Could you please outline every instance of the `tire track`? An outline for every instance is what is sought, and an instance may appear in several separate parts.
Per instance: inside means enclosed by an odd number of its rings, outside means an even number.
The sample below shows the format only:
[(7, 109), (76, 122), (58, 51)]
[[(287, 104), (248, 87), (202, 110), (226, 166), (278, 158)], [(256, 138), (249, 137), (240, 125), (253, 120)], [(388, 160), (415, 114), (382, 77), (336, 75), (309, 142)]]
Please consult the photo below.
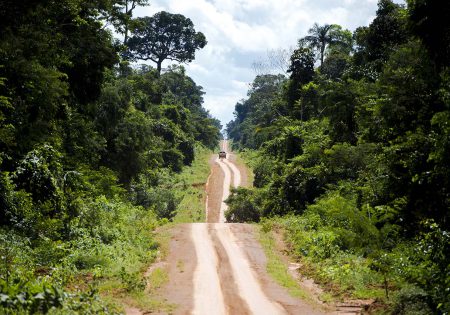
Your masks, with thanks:
[(250, 315), (251, 313), (247, 303), (243, 300), (239, 293), (236, 287), (236, 280), (234, 276), (233, 271), (229, 258), (225, 249), (219, 239), (217, 234), (217, 230), (215, 227), (216, 224), (209, 224), (209, 229), (210, 235), (214, 244), (219, 261), (219, 267), (217, 271), (219, 275), (221, 288), (223, 293), (226, 310), (228, 314)]
[(206, 314), (214, 314), (221, 315), (226, 314), (225, 309), (224, 299), (221, 288), (218, 272), (218, 261), (217, 254), (210, 236), (208, 232), (208, 223), (203, 223), (195, 224), (195, 223), (191, 225), (191, 235), (194, 245), (197, 258), (197, 265), (195, 270), (193, 279), (194, 289), (194, 308), (191, 314), (197, 314), (201, 315)]
[[(231, 229), (231, 225), (225, 224), (225, 218), (224, 214), (228, 207), (224, 202), (230, 195), (231, 181), (234, 187), (238, 187), (241, 182), (240, 172), (234, 164), (226, 159), (216, 158), (215, 162), (219, 165), (224, 174), (224, 179), (222, 187), (222, 194), (219, 219), (219, 223), (211, 224), (192, 224), (192, 239), (195, 245), (198, 263), (194, 277), (195, 305), (193, 314), (232, 314), (266, 314), (270, 315), (285, 314), (284, 310), (278, 303), (270, 301), (263, 291), (261, 285), (244, 252), (240, 249), (236, 238)], [(228, 149), (228, 141), (222, 141), (221, 147), (224, 152)], [(212, 295), (215, 300), (208, 300)]]
[[(227, 211), (228, 207), (224, 201), (229, 197), (230, 193), (231, 180), (233, 180), (233, 184), (234, 188), (239, 187), (241, 182), (241, 177), (239, 169), (231, 162), (225, 159), (216, 158), (215, 162), (219, 165), (222, 170), (224, 174), (224, 180), (222, 188), (222, 200), (219, 212), (219, 223), (226, 223), (225, 212)], [(221, 144), (221, 149), (229, 154), (226, 150), (228, 150), (228, 140), (223, 140)]]
[(215, 224), (214, 227), (220, 242), (226, 251), (231, 267), (234, 279), (240, 296), (248, 304), (251, 314), (266, 315), (270, 315), (285, 314), (284, 309), (277, 303), (270, 301), (263, 291), (260, 284), (251, 268), (249, 263), (245, 255), (239, 247), (236, 239), (230, 228), (230, 225), (220, 224)]
[(227, 161), (229, 160), (224, 159), (223, 161), (229, 168), (233, 174), (233, 184), (234, 188), (236, 188), (240, 186), (241, 182), (241, 178), (240, 173), (238, 169), (234, 164), (234, 163)]
[(215, 163), (218, 163), (222, 170), (224, 174), (224, 179), (222, 193), (222, 200), (219, 213), (219, 223), (225, 223), (226, 221), (224, 213), (228, 208), (228, 207), (224, 201), (228, 198), (230, 194), (231, 176), (231, 171), (230, 169), (221, 159), (217, 158)]

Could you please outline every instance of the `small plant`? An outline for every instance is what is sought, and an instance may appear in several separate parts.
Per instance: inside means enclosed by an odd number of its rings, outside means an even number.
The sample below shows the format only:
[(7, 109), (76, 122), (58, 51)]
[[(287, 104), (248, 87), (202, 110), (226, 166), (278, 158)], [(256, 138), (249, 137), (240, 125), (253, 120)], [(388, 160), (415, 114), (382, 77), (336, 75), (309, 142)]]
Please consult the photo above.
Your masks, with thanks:
[(150, 291), (153, 291), (163, 286), (169, 280), (168, 276), (167, 271), (161, 268), (157, 268), (149, 275), (148, 280), (148, 287)]
[(146, 288), (147, 284), (147, 282), (145, 278), (138, 272), (127, 272), (125, 268), (126, 267), (122, 267), (120, 272), (119, 274), (121, 281), (125, 288), (128, 292), (138, 291), (142, 291)]

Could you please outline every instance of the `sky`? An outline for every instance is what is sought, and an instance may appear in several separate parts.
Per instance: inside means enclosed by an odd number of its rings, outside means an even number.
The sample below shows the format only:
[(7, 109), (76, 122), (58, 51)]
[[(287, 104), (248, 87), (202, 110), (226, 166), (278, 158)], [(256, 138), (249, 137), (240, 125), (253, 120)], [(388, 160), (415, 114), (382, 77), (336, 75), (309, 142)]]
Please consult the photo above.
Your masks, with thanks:
[[(151, 5), (137, 8), (134, 13), (135, 17), (150, 16), (160, 11), (181, 14), (191, 19), (196, 30), (204, 34), (208, 42), (204, 49), (198, 50), (194, 61), (184, 65), (188, 74), (198, 85), (202, 86), (205, 93), (204, 106), (212, 116), (219, 119), (224, 127), (232, 118), (235, 104), (242, 99), (246, 98), (249, 85), (257, 74), (253, 65), (255, 62), (267, 60), (268, 52), (295, 47), (298, 39), (306, 35), (309, 28), (316, 22), (320, 25), (327, 24), (338, 24), (347, 29), (354, 31), (358, 26), (368, 26), (375, 16), (377, 8), (377, 0), (150, 0)], [(403, 0), (396, 0), (398, 4)], [(164, 63), (163, 68), (169, 64)]]

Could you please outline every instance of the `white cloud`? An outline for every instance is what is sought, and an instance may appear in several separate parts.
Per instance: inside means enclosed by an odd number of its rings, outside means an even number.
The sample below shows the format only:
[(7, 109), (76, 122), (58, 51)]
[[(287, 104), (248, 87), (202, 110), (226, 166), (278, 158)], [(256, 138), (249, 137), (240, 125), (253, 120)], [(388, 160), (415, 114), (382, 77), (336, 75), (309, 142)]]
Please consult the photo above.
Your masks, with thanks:
[[(305, 35), (314, 22), (321, 24), (328, 23), (335, 23), (352, 30), (359, 26), (368, 25), (373, 17), (377, 7), (377, 0), (368, 0), (362, 1), (350, 0), (194, 0), (151, 0), (151, 6), (139, 8), (135, 11), (138, 16), (152, 15), (157, 12), (164, 10), (174, 13), (181, 13), (192, 20), (197, 31), (203, 32), (208, 40), (208, 44), (204, 49), (197, 52), (195, 61), (186, 66), (188, 73), (205, 91), (205, 107), (224, 124), (231, 119), (235, 103), (246, 96), (248, 85), (253, 79), (255, 75), (252, 69), (252, 62), (264, 57), (269, 49), (286, 48), (296, 45), (297, 40)], [(396, 0), (401, 3), (405, 0)]]
[(233, 115), (234, 107), (237, 101), (238, 101), (243, 97), (239, 94), (236, 93), (228, 95), (205, 95), (205, 103), (204, 105), (207, 110), (209, 110), (210, 114), (215, 117), (222, 117), (221, 121), (223, 126), (225, 127), (226, 123), (233, 119)]

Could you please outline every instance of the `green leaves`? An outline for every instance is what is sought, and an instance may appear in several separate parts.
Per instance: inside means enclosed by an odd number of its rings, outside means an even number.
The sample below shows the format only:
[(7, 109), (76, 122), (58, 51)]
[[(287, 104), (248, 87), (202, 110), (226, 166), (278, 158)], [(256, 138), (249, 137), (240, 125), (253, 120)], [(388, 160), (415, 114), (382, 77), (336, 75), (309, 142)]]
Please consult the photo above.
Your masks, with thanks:
[[(105, 277), (121, 288), (144, 289), (140, 270), (155, 258), (157, 246), (151, 234), (157, 224), (163, 224), (174, 217), (179, 202), (174, 193), (174, 174), (194, 160), (194, 148), (197, 141), (214, 148), (219, 140), (221, 126), (202, 106), (204, 92), (186, 73), (182, 67), (172, 67), (162, 76), (148, 65), (134, 71), (125, 61), (115, 70), (120, 47), (114, 40), (104, 21), (111, 22), (126, 35), (133, 22), (132, 13), (136, 5), (145, 5), (147, 0), (93, 0), (31, 1), (19, 2), (6, 0), (0, 6), (0, 313), (52, 313), (115, 314), (117, 310), (101, 300), (96, 289), (86, 287)], [(176, 50), (171, 57), (186, 63), (193, 59), (195, 50), (207, 44), (203, 34), (195, 32), (191, 21), (181, 16), (166, 13), (165, 17), (173, 17), (182, 24), (173, 30), (172, 42)], [(130, 274), (134, 279), (125, 279)]]
[(126, 44), (129, 46), (129, 58), (136, 60), (150, 60), (156, 63), (158, 73), (161, 73), (162, 63), (165, 59), (181, 62), (191, 62), (195, 57), (195, 51), (204, 47), (207, 42), (205, 36), (200, 32), (196, 32), (192, 21), (180, 14), (173, 14), (163, 11), (151, 17), (137, 18), (137, 27), (132, 31), (133, 35)]
[(309, 35), (304, 37), (299, 40), (299, 46), (300, 50), (307, 46), (311, 49), (316, 51), (318, 58), (321, 61), (320, 65), (322, 66), (324, 62), (325, 53), (329, 50), (338, 49), (345, 51), (350, 52), (352, 46), (352, 42), (351, 33), (347, 30), (344, 31), (340, 25), (332, 24), (327, 24), (320, 26), (316, 22), (308, 31)]
[(256, 192), (252, 190), (243, 188), (232, 189), (230, 197), (225, 201), (229, 207), (225, 214), (227, 222), (259, 222), (262, 214), (260, 202), (260, 198)]
[[(377, 15), (369, 27), (358, 28), (353, 35), (356, 45), (352, 54), (350, 34), (335, 25), (314, 25), (307, 36), (301, 39), (291, 58), (291, 77), (281, 85), (282, 89), (260, 94), (258, 90), (250, 89), (248, 99), (236, 105), (235, 119), (226, 126), (229, 136), (240, 148), (258, 149), (254, 167), (256, 188), (250, 192), (238, 190), (233, 196), (231, 205), (241, 218), (250, 218), (255, 212), (263, 218), (295, 214), (284, 219), (289, 240), (296, 248), (299, 255), (316, 264), (318, 278), (360, 288), (362, 296), (372, 290), (350, 281), (352, 277), (371, 278), (391, 296), (393, 286), (402, 287), (397, 293), (395, 312), (407, 314), (416, 310), (439, 313), (448, 313), (448, 271), (448, 255), (443, 254), (449, 228), (450, 188), (449, 105), (450, 95), (448, 68), (444, 62), (448, 57), (448, 23), (442, 24), (449, 5), (441, 5), (440, 10), (429, 11), (436, 6), (429, 1), (410, 1), (408, 9), (389, 0), (381, 0), (378, 5)], [(315, 69), (310, 48), (322, 58), (321, 66)], [(360, 259), (354, 266), (358, 271), (352, 276), (349, 260)], [(333, 36), (337, 36), (347, 45), (339, 45)], [(408, 23), (420, 40), (411, 33)], [(443, 25), (435, 30), (429, 26)]]

